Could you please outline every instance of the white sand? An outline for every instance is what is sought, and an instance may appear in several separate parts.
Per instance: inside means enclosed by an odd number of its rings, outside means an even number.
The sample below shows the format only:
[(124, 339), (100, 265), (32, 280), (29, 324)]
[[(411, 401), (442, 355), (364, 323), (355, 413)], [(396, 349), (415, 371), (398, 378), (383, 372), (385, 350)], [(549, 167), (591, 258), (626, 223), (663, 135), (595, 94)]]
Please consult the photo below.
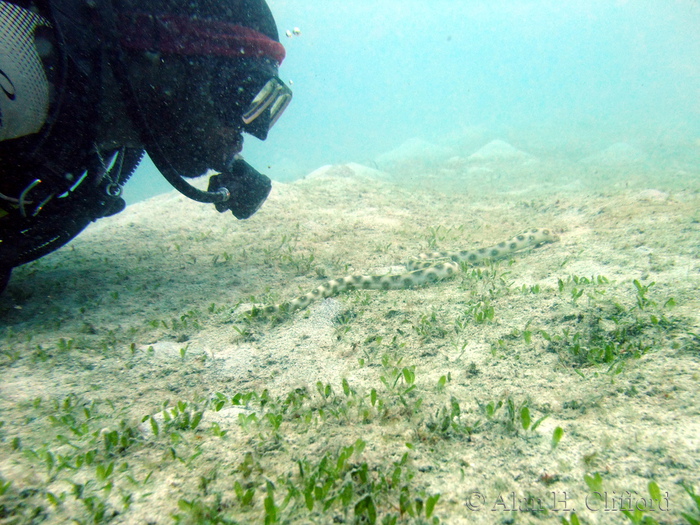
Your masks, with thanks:
[[(283, 479), (298, 474), (297, 458), (315, 460), (362, 437), (367, 448), (351, 461), (385, 472), (408, 451), (412, 493), (442, 494), (434, 513), (445, 523), (560, 523), (573, 507), (584, 523), (628, 523), (621, 513), (586, 510), (584, 474), (601, 473), (604, 491), (645, 495), (652, 479), (670, 497), (669, 510), (649, 513), (661, 523), (681, 523), (680, 513), (692, 508), (680, 480), (700, 489), (700, 365), (699, 313), (700, 255), (698, 177), (664, 183), (669, 174), (631, 172), (605, 184), (605, 174), (578, 165), (563, 173), (556, 167), (513, 166), (507, 179), (500, 170), (485, 183), (470, 163), (451, 162), (433, 173), (380, 176), (357, 165), (336, 167), (294, 184), (275, 184), (269, 201), (245, 223), (172, 193), (130, 207), (118, 216), (100, 221), (64, 249), (18, 270), (0, 304), (3, 319), (0, 397), (0, 475), (13, 483), (0, 501), (11, 515), (25, 515), (41, 505), (48, 524), (90, 518), (86, 505), (75, 499), (73, 484), (81, 483), (116, 513), (113, 523), (172, 523), (172, 514), (188, 515), (179, 500), (208, 502), (239, 523), (262, 522), (265, 479), (276, 482), (278, 505), (286, 494)], [(78, 436), (48, 417), (76, 411), (50, 405), (74, 393), (77, 406), (96, 400), (105, 418), (86, 422), (90, 429), (114, 430), (122, 418), (135, 429), (144, 417), (179, 402), (200, 403), (216, 394), (269, 390), (274, 398), (307, 386), (315, 408), (313, 424), (285, 418), (276, 442), (267, 426), (241, 429), (238, 416), (262, 412), (232, 407), (229, 401), (220, 413), (208, 407), (198, 431), (182, 430), (183, 442), (153, 436), (147, 421), (138, 442), (115, 457), (114, 489), (106, 491), (93, 466), (50, 471), (27, 450), (68, 455), (89, 450), (90, 436)], [(330, 299), (276, 322), (255, 319), (247, 326), (231, 308), (243, 301), (278, 302), (306, 292), (327, 279), (353, 273), (385, 273), (419, 252), (491, 245), (532, 227), (552, 227), (562, 239), (484, 270), (483, 278), (463, 277), (416, 290), (354, 292)], [(653, 345), (642, 357), (621, 359), (622, 367), (574, 365), (564, 346), (551, 347), (539, 333), (613, 333), (614, 302), (627, 312), (635, 305), (634, 279), (653, 285), (647, 295), (658, 305), (638, 314), (647, 321), (642, 333), (629, 333), (629, 339)], [(343, 378), (368, 403), (373, 388), (390, 403), (384, 416), (373, 409), (368, 422), (355, 414), (320, 420), (317, 409), (324, 405), (315, 383), (330, 384), (341, 403)], [(413, 416), (381, 383), (383, 356), (400, 368), (415, 366), (416, 388), (405, 400), (424, 400)], [(464, 422), (482, 421), (472, 436), (431, 432), (428, 424), (452, 396), (460, 405)], [(519, 407), (527, 400), (533, 420), (548, 416), (534, 432), (522, 430), (519, 411), (512, 429), (504, 406), (490, 422), (478, 405), (510, 399)], [(610, 283), (585, 288), (594, 298), (571, 299), (571, 284), (560, 293), (557, 282), (573, 276), (605, 276)], [(337, 509), (324, 513), (316, 509), (289, 517), (295, 523), (329, 523), (341, 517)], [(542, 497), (549, 513), (506, 510), (513, 498)], [(478, 300), (489, 297), (495, 319), (480, 324), (464, 312)], [(258, 488), (252, 507), (240, 507), (231, 488), (237, 480)], [(676, 323), (665, 332), (654, 328), (648, 319), (653, 310)], [(239, 467), (250, 452), (263, 470), (244, 477)], [(397, 499), (379, 506), (380, 514), (399, 511)], [(556, 426), (565, 432), (554, 451), (550, 439)], [(222, 439), (209, 430), (214, 422), (229, 433)], [(57, 507), (47, 502), (46, 491), (64, 499)], [(470, 511), (466, 503), (478, 503), (477, 490), (484, 498), (481, 508)], [(451, 374), (443, 392), (435, 389), (439, 378)], [(570, 505), (551, 508), (552, 493)], [(141, 480), (152, 471), (148, 484), (132, 484), (127, 477)], [(672, 296), (677, 304), (672, 310), (661, 307)], [(12, 439), (21, 438), (22, 450), (13, 450)], [(521, 337), (524, 330), (533, 332), (530, 344)], [(172, 459), (171, 445), (184, 460)], [(536, 285), (540, 293), (522, 293)]]

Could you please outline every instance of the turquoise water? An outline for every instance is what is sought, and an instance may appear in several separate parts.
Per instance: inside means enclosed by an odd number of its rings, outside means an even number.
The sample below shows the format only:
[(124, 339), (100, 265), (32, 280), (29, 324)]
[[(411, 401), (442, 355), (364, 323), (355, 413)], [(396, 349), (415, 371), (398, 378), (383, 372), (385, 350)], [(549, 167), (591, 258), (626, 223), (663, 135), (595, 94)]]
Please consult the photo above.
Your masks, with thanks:
[[(518, 148), (540, 156), (578, 160), (622, 141), (666, 162), (669, 157), (689, 167), (700, 165), (700, 3), (688, 0), (648, 1), (457, 1), (451, 0), (330, 1), (270, 0), (287, 56), (279, 76), (292, 83), (295, 99), (266, 142), (247, 136), (244, 156), (253, 165), (276, 180), (292, 181), (323, 165), (353, 161), (377, 166), (382, 154), (416, 138), (466, 156), (493, 139), (501, 138)], [(126, 190), (131, 202), (170, 188), (153, 167), (145, 165)], [(285, 32), (298, 26), (300, 35), (287, 38)]]

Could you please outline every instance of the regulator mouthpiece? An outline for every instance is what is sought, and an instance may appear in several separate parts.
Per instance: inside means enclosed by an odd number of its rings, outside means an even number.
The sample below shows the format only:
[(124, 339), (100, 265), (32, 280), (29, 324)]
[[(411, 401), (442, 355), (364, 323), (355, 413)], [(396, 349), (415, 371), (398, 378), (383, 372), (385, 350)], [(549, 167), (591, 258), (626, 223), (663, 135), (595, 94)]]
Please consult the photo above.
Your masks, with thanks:
[(219, 192), (223, 187), (231, 196), (226, 200), (215, 203), (215, 208), (221, 213), (230, 210), (236, 218), (241, 220), (249, 218), (257, 211), (267, 198), (271, 190), (271, 180), (266, 176), (260, 173), (241, 158), (236, 158), (231, 163), (228, 169), (221, 173), (210, 177), (208, 189), (209, 192)]

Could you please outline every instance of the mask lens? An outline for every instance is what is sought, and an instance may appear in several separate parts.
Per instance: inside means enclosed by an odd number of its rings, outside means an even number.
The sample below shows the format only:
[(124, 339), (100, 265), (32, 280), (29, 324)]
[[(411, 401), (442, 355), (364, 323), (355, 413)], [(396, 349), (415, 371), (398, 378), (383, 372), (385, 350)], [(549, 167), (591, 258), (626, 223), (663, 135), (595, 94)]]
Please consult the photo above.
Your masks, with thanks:
[[(246, 111), (242, 115), (242, 121), (245, 123), (244, 130), (259, 138), (266, 135), (282, 114), (291, 101), (292, 97), (291, 89), (284, 84), (279, 78), (273, 77), (268, 81), (253, 99)], [(261, 130), (261, 122), (267, 123)]]
[(268, 129), (271, 129), (286, 109), (291, 102), (292, 98), (291, 90), (276, 99), (274, 103), (270, 109), (271, 119)]
[(232, 67), (230, 62), (221, 61), (212, 71), (216, 71), (211, 86), (212, 103), (215, 104), (222, 120), (227, 126), (239, 128), (243, 131), (264, 141), (272, 126), (279, 118), (290, 102), (292, 97), (291, 89), (276, 76), (276, 65), (268, 62), (261, 63), (256, 61), (238, 62)]
[(245, 124), (249, 124), (262, 114), (264, 110), (272, 104), (276, 97), (277, 87), (273, 80), (269, 80), (252, 101), (246, 112), (242, 114), (242, 119)]

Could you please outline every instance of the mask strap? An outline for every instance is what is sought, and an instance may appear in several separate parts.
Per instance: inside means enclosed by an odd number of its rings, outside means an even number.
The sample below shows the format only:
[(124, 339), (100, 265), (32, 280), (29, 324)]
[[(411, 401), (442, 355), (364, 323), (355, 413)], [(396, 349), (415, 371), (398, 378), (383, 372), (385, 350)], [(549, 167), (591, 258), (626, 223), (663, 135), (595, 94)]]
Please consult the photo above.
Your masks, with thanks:
[(167, 54), (257, 58), (268, 57), (280, 65), (285, 57), (285, 50), (282, 44), (253, 29), (235, 24), (214, 20), (193, 19), (185, 16), (168, 14), (156, 15), (141, 13), (127, 13), (118, 17), (120, 43), (124, 49), (143, 51), (155, 51)]

